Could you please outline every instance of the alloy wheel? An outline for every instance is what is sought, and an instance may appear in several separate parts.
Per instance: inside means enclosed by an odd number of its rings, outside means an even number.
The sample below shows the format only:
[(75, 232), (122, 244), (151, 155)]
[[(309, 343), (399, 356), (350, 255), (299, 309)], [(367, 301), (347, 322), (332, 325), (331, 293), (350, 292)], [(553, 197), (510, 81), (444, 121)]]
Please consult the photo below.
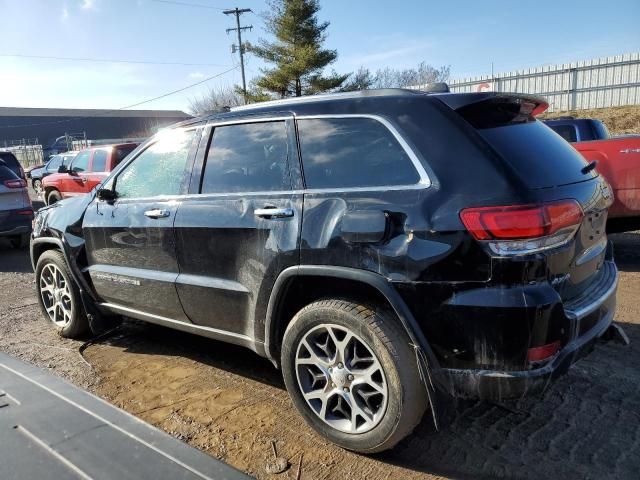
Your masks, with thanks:
[(41, 271), (39, 282), (40, 294), (46, 311), (51, 321), (59, 327), (63, 328), (71, 321), (73, 306), (70, 285), (60, 269), (54, 263), (47, 263)]
[(382, 420), (386, 409), (388, 397), (388, 387), (381, 363), (364, 341), (352, 331), (345, 327), (333, 324), (322, 324), (307, 332), (298, 345), (295, 360), (295, 369), (299, 387), (306, 402), (318, 417), (327, 424), (342, 432), (355, 434), (370, 431)]

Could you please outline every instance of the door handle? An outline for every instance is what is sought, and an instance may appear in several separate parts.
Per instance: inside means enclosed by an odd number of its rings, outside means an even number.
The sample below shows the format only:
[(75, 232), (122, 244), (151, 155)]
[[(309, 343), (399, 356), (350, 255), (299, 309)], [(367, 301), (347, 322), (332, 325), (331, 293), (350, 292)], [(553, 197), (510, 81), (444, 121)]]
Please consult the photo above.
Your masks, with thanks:
[(294, 210), (291, 208), (286, 208), (264, 207), (266, 208), (256, 209), (254, 212), (255, 216), (267, 219), (286, 218), (294, 216)]
[(165, 218), (170, 216), (170, 212), (169, 210), (161, 209), (151, 209), (153, 210), (148, 210), (143, 213), (147, 217), (155, 219), (161, 218)]

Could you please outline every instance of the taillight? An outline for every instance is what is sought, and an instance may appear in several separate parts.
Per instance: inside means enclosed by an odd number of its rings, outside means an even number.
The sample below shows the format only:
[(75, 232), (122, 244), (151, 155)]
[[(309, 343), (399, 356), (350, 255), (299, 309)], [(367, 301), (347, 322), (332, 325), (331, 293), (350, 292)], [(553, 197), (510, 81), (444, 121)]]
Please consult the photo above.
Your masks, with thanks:
[(555, 341), (555, 342), (537, 347), (529, 348), (527, 357), (529, 362), (538, 362), (549, 359), (557, 353), (560, 347), (560, 341)]
[(564, 200), (555, 202), (536, 205), (519, 205), (464, 208), (460, 214), (461, 219), (466, 228), (476, 240), (487, 242), (494, 252), (500, 254), (524, 254), (558, 246), (567, 241), (573, 236), (581, 224), (584, 214), (578, 202), (574, 200)]
[(34, 213), (32, 209), (23, 209), (25, 210), (21, 210), (15, 213), (19, 214), (17, 215), (29, 215), (30, 217)]
[(5, 180), (3, 183), (5, 187), (10, 188), (23, 188), (27, 186), (27, 184), (25, 180), (19, 179), (13, 179), (9, 180)]

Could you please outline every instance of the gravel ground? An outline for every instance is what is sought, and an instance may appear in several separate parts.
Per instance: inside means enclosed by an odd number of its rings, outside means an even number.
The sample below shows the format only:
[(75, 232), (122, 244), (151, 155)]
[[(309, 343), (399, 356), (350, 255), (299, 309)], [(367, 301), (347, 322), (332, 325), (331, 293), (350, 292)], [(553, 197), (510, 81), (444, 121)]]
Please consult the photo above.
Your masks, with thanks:
[[(35, 299), (33, 277), (27, 254), (13, 250), (0, 240), (0, 350), (48, 369), (195, 446), (259, 478), (295, 478), (302, 454), (302, 478), (308, 479), (467, 478), (630, 478), (637, 479), (640, 465), (640, 232), (613, 236), (621, 275), (616, 321), (621, 323), (631, 340), (631, 345), (601, 344), (543, 394), (503, 405), (458, 402), (451, 425), (436, 434), (427, 418), (412, 435), (391, 451), (370, 458), (341, 450), (317, 437), (300, 419), (288, 398), (281, 377), (269, 362), (244, 349), (142, 323), (125, 322), (112, 338), (87, 347), (83, 358), (78, 351), (81, 342), (59, 338), (42, 317)], [(272, 458), (272, 441), (291, 466), (284, 474), (269, 476), (264, 468)]]

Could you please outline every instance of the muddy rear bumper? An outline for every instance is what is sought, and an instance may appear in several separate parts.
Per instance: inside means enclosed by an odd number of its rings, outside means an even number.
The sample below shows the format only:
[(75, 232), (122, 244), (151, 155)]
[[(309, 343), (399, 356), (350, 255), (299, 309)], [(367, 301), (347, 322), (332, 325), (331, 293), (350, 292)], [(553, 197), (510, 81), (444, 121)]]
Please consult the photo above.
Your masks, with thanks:
[(541, 367), (523, 371), (501, 371), (445, 368), (441, 371), (443, 383), (452, 395), (459, 397), (493, 400), (520, 397), (526, 394), (541, 392), (555, 379), (565, 373), (573, 363), (589, 353), (598, 339), (612, 337), (607, 334), (612, 325), (615, 310), (618, 275), (615, 265), (611, 264), (614, 271), (614, 281), (595, 301), (575, 312), (567, 312), (571, 318), (575, 335), (548, 363)]

